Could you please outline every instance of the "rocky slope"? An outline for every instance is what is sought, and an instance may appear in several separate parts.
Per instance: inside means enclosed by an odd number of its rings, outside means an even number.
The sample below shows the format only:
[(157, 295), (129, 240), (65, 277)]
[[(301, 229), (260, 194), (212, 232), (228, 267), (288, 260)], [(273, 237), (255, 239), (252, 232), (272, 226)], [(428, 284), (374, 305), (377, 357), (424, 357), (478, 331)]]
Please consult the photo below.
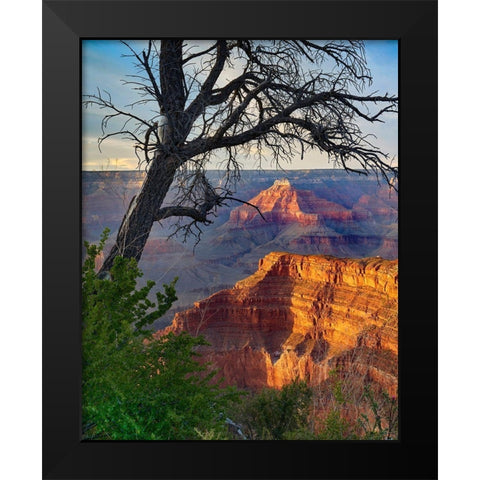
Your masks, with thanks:
[(257, 225), (262, 225), (264, 221), (274, 223), (278, 225), (285, 225), (296, 223), (305, 226), (316, 225), (325, 220), (352, 221), (352, 213), (341, 205), (317, 197), (312, 191), (294, 189), (287, 178), (273, 182), (273, 186), (261, 192), (249, 201), (261, 211), (265, 220), (261, 216), (256, 210), (247, 205), (243, 205), (233, 210), (227, 223), (230, 228), (253, 227)]
[(278, 387), (290, 382), (297, 376), (314, 385), (323, 382), (334, 367), (342, 374), (376, 382), (393, 396), (397, 390), (397, 312), (398, 308), (397, 295), (398, 263), (378, 258), (368, 258), (356, 260), (314, 255), (302, 255), (273, 252), (260, 260), (256, 273), (236, 283), (233, 289), (222, 290), (195, 304), (193, 308), (177, 313), (171, 326), (157, 334), (186, 331), (194, 335), (203, 335), (211, 345), (202, 349), (203, 357), (218, 367), (226, 383), (254, 389), (265, 386)]
[(217, 229), (217, 236), (206, 245), (202, 245), (199, 249), (200, 256), (223, 263), (228, 262), (232, 265), (238, 259), (252, 273), (259, 259), (271, 251), (283, 250), (303, 254), (321, 254), (357, 258), (373, 256), (394, 259), (398, 256), (397, 235), (398, 211), (396, 207), (396, 194), (387, 187), (378, 190), (374, 195), (367, 193), (362, 194), (348, 207), (317, 195), (314, 191), (301, 189), (292, 185), (287, 179), (275, 181), (273, 185), (251, 198), (249, 202), (257, 207), (259, 211), (245, 204), (232, 210), (228, 221)]

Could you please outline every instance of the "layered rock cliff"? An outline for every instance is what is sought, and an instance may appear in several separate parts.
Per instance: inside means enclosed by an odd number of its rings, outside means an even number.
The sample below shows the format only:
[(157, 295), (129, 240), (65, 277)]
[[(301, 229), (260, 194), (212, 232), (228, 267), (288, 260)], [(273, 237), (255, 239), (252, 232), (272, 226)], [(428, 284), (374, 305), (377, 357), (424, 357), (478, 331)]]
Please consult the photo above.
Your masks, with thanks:
[(248, 202), (259, 208), (264, 218), (260, 215), (258, 211), (246, 205), (241, 206), (235, 209), (230, 213), (229, 226), (238, 228), (251, 227), (266, 222), (272, 222), (278, 225), (287, 225), (293, 223), (297, 223), (303, 226), (316, 225), (325, 220), (352, 221), (352, 212), (341, 205), (316, 197), (313, 192), (294, 188), (287, 179), (275, 181), (272, 187), (262, 191)]
[(398, 303), (397, 296), (398, 262), (379, 258), (347, 259), (316, 255), (301, 255), (273, 252), (260, 260), (256, 273), (236, 283), (233, 289), (222, 290), (195, 304), (193, 308), (176, 314), (171, 326), (159, 333), (186, 331), (194, 335), (203, 335), (211, 345), (202, 349), (203, 359), (210, 361), (218, 368), (226, 383), (254, 389), (265, 386), (280, 387), (298, 377), (313, 385), (321, 383), (334, 368), (342, 374), (376, 382), (394, 396), (397, 385), (397, 317)]
[(241, 261), (251, 273), (260, 258), (272, 251), (286, 251), (306, 255), (315, 254), (332, 255), (338, 257), (373, 257), (378, 255), (384, 258), (394, 259), (398, 257), (397, 234), (398, 213), (396, 196), (388, 187), (380, 188), (375, 194), (365, 193), (348, 206), (317, 195), (313, 190), (303, 190), (292, 185), (287, 179), (275, 181), (272, 186), (262, 191), (248, 201), (258, 209), (245, 204), (232, 210), (228, 221), (217, 229), (218, 234), (209, 245), (200, 248), (203, 254), (229, 264), (242, 257)]

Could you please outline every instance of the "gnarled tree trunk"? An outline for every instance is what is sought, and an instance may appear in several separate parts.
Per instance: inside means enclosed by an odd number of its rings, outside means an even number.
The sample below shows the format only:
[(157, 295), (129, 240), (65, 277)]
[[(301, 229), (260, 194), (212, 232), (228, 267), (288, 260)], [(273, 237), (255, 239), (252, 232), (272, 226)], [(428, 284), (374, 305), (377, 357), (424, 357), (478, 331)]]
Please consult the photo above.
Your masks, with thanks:
[(122, 222), (117, 235), (115, 244), (111, 249), (102, 266), (99, 273), (111, 270), (115, 256), (121, 256), (129, 258), (134, 258), (139, 261), (154, 222), (158, 219), (158, 214), (161, 206), (173, 181), (178, 163), (174, 157), (158, 154), (153, 161), (148, 171), (140, 192), (131, 202)]

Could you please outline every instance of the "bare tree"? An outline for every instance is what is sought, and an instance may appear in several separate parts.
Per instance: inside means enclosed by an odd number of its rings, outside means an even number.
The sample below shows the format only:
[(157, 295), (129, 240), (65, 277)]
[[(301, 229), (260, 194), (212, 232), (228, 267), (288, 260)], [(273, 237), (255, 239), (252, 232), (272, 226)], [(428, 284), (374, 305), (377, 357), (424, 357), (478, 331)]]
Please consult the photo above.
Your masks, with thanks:
[[(84, 97), (84, 105), (108, 110), (102, 122), (102, 136), (99, 143), (117, 134), (131, 139), (140, 164), (146, 167), (146, 176), (140, 192), (131, 202), (124, 217), (113, 246), (102, 267), (102, 271), (109, 270), (115, 257), (121, 255), (139, 260), (154, 222), (178, 216), (177, 233), (200, 235), (202, 225), (209, 224), (218, 207), (232, 200), (243, 201), (233, 197), (236, 180), (240, 179), (242, 155), (254, 155), (260, 164), (268, 158), (279, 166), (289, 162), (293, 156), (314, 149), (325, 152), (333, 162), (347, 170), (365, 174), (371, 171), (390, 182), (397, 177), (397, 167), (392, 165), (388, 156), (373, 145), (359, 127), (359, 121), (380, 122), (384, 113), (397, 111), (397, 96), (363, 93), (372, 81), (366, 62), (363, 42), (357, 41), (279, 41), (219, 40), (204, 43), (199, 47), (187, 41), (169, 39), (158, 41), (148, 41), (143, 52), (136, 51), (125, 42), (140, 73), (124, 83), (132, 86), (140, 97), (131, 105), (152, 103), (154, 112), (150, 119), (133, 114), (134, 109), (122, 109), (113, 104), (109, 95), (99, 92)], [(213, 157), (222, 159), (225, 177), (222, 187), (213, 187), (206, 176), (207, 166)], [(125, 119), (123, 128), (109, 131), (109, 122), (115, 118)], [(169, 189), (175, 189), (175, 202), (171, 205), (163, 205)]]

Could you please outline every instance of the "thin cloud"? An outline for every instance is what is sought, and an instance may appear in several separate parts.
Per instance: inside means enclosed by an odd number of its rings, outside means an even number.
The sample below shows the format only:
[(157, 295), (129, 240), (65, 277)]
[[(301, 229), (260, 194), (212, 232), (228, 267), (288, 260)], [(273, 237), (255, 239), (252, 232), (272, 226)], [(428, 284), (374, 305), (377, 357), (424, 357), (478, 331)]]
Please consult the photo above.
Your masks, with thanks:
[[(98, 86), (112, 94), (112, 100), (122, 108), (132, 102), (132, 90), (121, 83), (121, 79), (128, 79), (127, 75), (137, 74), (132, 59), (120, 56), (131, 53), (121, 42), (110, 40), (89, 40), (83, 42), (83, 93), (95, 93)], [(118, 169), (136, 169), (138, 164), (134, 152), (132, 142), (118, 137), (110, 138), (102, 144), (102, 152), (99, 152), (97, 141), (101, 134), (101, 120), (106, 111), (95, 108), (83, 109), (83, 169), (95, 168), (94, 165), (104, 166), (112, 164), (112, 159), (117, 159)], [(366, 93), (377, 91), (381, 94), (388, 93), (393, 95), (398, 93), (398, 41), (372, 41), (365, 42), (367, 61), (374, 79), (373, 84)], [(398, 154), (398, 119), (396, 114), (387, 114), (383, 117), (384, 123), (367, 124), (359, 122), (363, 132), (375, 135), (377, 140), (372, 138), (374, 144), (394, 157)], [(302, 161), (299, 154), (284, 168), (328, 168), (333, 166), (326, 156), (316, 151), (307, 153)], [(239, 68), (224, 72), (218, 83), (223, 83), (240, 74)], [(143, 115), (149, 117), (153, 116), (152, 105), (138, 109), (139, 116)], [(241, 160), (245, 168), (256, 168), (255, 158), (246, 158)], [(129, 41), (139, 52), (146, 45), (145, 41)], [(201, 48), (205, 48), (205, 41), (190, 41)], [(275, 168), (267, 161), (262, 164), (262, 168)], [(112, 128), (118, 126), (112, 122)]]

